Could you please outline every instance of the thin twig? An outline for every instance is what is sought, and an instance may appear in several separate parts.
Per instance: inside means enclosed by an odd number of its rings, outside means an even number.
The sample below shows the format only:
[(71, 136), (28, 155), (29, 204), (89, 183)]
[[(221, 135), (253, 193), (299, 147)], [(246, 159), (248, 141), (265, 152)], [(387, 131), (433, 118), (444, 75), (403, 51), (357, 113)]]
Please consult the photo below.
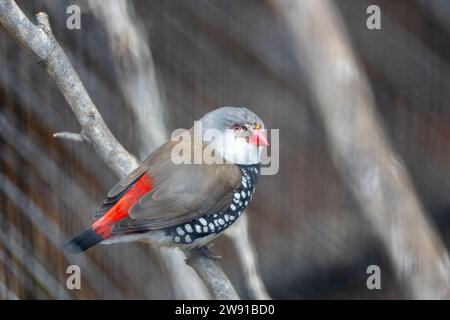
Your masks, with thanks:
[[(62, 49), (54, 38), (48, 20), (48, 16), (44, 13), (38, 13), (36, 17), (39, 23), (38, 27), (29, 20), (13, 0), (0, 0), (0, 20), (11, 35), (15, 37), (21, 45), (33, 52), (47, 69), (48, 73), (55, 82), (69, 104), (83, 131), (90, 140), (94, 149), (106, 164), (120, 177), (127, 174), (139, 165), (135, 157), (129, 154), (125, 148), (118, 142), (106, 125), (101, 115), (92, 101), (73, 67)], [(198, 258), (194, 258), (196, 269), (202, 279), (211, 291), (213, 296), (225, 299), (236, 299), (236, 295), (231, 294), (230, 290), (222, 290), (226, 288), (233, 288), (230, 282), (218, 265), (214, 262), (199, 256)]]
[(83, 142), (84, 140), (84, 139), (83, 135), (79, 133), (63, 132), (56, 132), (58, 133), (54, 133), (53, 136), (55, 138), (69, 140), (77, 142)]

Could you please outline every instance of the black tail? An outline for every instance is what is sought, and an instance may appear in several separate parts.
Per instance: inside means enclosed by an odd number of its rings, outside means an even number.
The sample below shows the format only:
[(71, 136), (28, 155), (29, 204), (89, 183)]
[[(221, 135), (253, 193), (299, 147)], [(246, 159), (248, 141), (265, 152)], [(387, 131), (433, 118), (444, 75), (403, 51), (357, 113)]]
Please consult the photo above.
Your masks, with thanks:
[(101, 236), (96, 233), (91, 227), (76, 236), (70, 240), (69, 240), (64, 244), (64, 248), (71, 253), (80, 253), (97, 244), (104, 240)]

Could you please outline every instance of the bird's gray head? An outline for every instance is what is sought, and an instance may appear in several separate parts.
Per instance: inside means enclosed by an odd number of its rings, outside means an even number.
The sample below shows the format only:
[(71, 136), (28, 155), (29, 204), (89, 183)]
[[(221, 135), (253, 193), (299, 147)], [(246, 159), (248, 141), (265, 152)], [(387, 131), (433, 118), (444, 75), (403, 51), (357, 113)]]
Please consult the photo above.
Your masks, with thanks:
[(228, 129), (237, 129), (237, 125), (241, 127), (245, 130), (249, 130), (257, 128), (264, 129), (264, 123), (255, 113), (248, 109), (244, 107), (234, 107), (228, 106), (224, 107), (218, 108), (206, 114), (201, 118), (203, 129), (207, 130), (212, 128), (224, 131)]
[[(202, 124), (203, 138), (205, 142), (209, 143), (226, 161), (238, 164), (252, 164), (259, 163), (261, 152), (263, 147), (268, 145), (264, 132), (265, 127), (263, 122), (255, 113), (244, 107), (233, 107), (229, 106), (216, 109), (206, 114), (199, 120)], [(213, 130), (220, 133), (220, 135), (214, 134), (207, 134)]]

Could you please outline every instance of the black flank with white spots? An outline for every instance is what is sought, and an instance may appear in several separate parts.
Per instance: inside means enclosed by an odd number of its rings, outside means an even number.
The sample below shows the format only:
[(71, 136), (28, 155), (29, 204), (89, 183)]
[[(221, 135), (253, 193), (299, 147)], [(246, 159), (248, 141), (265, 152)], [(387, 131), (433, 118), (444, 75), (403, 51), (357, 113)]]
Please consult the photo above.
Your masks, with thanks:
[(212, 234), (217, 235), (233, 224), (240, 216), (246, 208), (253, 195), (259, 174), (260, 168), (260, 163), (253, 165), (238, 165), (241, 172), (241, 183), (234, 189), (232, 202), (227, 210), (213, 214), (203, 216), (179, 225), (164, 229), (166, 235), (171, 236), (173, 240), (174, 244), (191, 244), (195, 245), (196, 241)]

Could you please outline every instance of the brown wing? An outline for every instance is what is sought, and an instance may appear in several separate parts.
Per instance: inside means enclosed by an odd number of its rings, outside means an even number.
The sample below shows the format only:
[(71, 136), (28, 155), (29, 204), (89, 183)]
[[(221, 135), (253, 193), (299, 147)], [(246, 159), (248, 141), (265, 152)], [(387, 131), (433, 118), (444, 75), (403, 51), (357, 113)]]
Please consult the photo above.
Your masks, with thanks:
[(171, 141), (163, 145), (156, 149), (143, 161), (141, 165), (122, 178), (111, 188), (106, 197), (103, 203), (99, 206), (94, 214), (93, 218), (98, 219), (102, 217), (113, 206), (127, 191), (133, 187), (136, 182), (142, 175), (148, 171), (150, 167), (154, 167), (158, 165), (158, 163), (166, 161), (170, 159), (170, 155), (173, 147), (175, 146), (176, 142)]
[(110, 191), (104, 205), (108, 205), (114, 199), (120, 198), (141, 175), (148, 174), (151, 178), (153, 188), (148, 194), (141, 198), (137, 204), (133, 206), (129, 213), (130, 218), (123, 219), (116, 224), (113, 233), (126, 233), (135, 231), (160, 229), (191, 220), (199, 216), (223, 211), (231, 204), (233, 191), (240, 182), (241, 178), (239, 168), (231, 164), (214, 164), (210, 165), (202, 164), (174, 164), (170, 157), (174, 142), (170, 142), (162, 146), (143, 162), (141, 166), (117, 183)]

